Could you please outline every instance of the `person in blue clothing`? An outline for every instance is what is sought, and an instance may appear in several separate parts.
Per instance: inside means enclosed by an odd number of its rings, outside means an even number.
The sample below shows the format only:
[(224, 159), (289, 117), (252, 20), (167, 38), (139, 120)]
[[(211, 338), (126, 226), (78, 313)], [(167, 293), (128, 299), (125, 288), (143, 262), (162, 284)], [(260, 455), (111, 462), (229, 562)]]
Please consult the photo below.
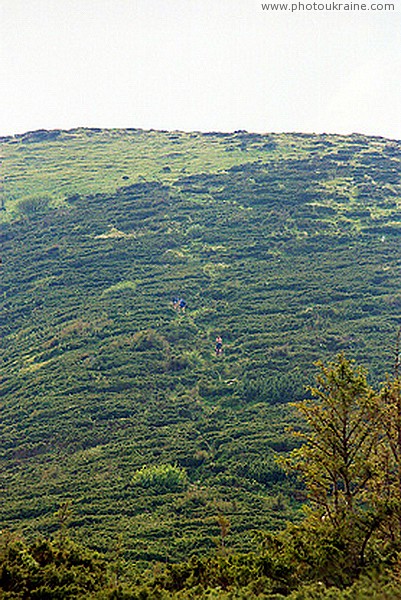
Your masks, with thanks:
[(215, 347), (216, 356), (220, 356), (222, 354), (223, 348), (222, 337), (217, 335)]
[(185, 300), (181, 298), (177, 297), (173, 297), (172, 300), (173, 308), (176, 310), (180, 311), (185, 312), (185, 311), (187, 305)]

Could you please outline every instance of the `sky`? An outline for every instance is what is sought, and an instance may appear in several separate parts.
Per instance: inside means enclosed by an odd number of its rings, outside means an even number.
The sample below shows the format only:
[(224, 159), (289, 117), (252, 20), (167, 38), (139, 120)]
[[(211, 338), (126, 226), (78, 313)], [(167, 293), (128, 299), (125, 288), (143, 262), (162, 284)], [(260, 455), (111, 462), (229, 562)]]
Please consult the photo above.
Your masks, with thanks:
[(375, 10), (370, 0), (363, 0), (369, 10), (344, 10), (344, 4), (329, 1), (313, 2), (289, 0), (287, 10), (263, 10), (261, 0), (0, 0), (0, 137), (40, 129), (68, 129), (80, 127), (162, 129), (189, 131), (232, 131), (243, 129), (253, 132), (358, 133), (401, 139), (401, 0), (392, 0), (394, 8)]

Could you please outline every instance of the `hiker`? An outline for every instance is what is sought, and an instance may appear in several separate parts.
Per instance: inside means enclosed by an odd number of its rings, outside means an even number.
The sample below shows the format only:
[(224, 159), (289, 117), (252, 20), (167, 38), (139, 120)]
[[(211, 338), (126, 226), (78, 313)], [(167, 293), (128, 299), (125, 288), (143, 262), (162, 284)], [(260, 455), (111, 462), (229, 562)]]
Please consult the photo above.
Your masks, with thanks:
[(185, 311), (187, 304), (185, 300), (181, 298), (175, 297), (173, 297), (172, 300), (173, 308), (179, 312), (180, 311), (185, 312)]
[(217, 356), (221, 355), (223, 350), (222, 349), (223, 343), (222, 345), (222, 340), (221, 336), (217, 336), (216, 341), (215, 349), (216, 355)]

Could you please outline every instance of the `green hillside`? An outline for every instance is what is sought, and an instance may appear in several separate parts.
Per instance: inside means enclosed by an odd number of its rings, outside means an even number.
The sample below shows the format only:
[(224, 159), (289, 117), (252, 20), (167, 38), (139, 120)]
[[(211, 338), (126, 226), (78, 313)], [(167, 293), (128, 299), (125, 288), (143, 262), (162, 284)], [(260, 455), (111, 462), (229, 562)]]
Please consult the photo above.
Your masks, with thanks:
[[(0, 528), (50, 535), (60, 527), (56, 513), (64, 502), (71, 501), (71, 528), (77, 538), (104, 552), (111, 551), (122, 534), (125, 557), (137, 560), (176, 560), (213, 551), (219, 543), (221, 514), (231, 522), (226, 545), (243, 552), (252, 549), (256, 530), (281, 530), (289, 520), (297, 519), (302, 495), (276, 464), (275, 458), (294, 447), (286, 427), (296, 419), (287, 402), (305, 397), (304, 386), (313, 380), (316, 359), (330, 359), (341, 351), (369, 369), (372, 382), (380, 381), (392, 367), (394, 342), (401, 315), (401, 183), (401, 143), (380, 138), (290, 134), (211, 134), (128, 130), (82, 130), (34, 133), (1, 139), (3, 181), (1, 221), (0, 350)], [(186, 299), (186, 312), (176, 311), (171, 302), (175, 295)], [(215, 357), (214, 339), (223, 336), (224, 355)]]

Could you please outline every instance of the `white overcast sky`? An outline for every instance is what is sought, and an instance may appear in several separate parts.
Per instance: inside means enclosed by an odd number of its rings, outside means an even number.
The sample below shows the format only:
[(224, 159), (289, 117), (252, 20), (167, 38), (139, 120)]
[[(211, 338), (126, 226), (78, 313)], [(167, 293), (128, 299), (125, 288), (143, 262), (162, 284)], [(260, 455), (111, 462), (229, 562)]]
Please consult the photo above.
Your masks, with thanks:
[(262, 0), (0, 0), (0, 136), (40, 129), (86, 127), (162, 129), (192, 131), (230, 131), (241, 129), (257, 132), (291, 132), (363, 133), (401, 139), (401, 0), (393, 0), (396, 10), (355, 12), (335, 11), (262, 11)]

